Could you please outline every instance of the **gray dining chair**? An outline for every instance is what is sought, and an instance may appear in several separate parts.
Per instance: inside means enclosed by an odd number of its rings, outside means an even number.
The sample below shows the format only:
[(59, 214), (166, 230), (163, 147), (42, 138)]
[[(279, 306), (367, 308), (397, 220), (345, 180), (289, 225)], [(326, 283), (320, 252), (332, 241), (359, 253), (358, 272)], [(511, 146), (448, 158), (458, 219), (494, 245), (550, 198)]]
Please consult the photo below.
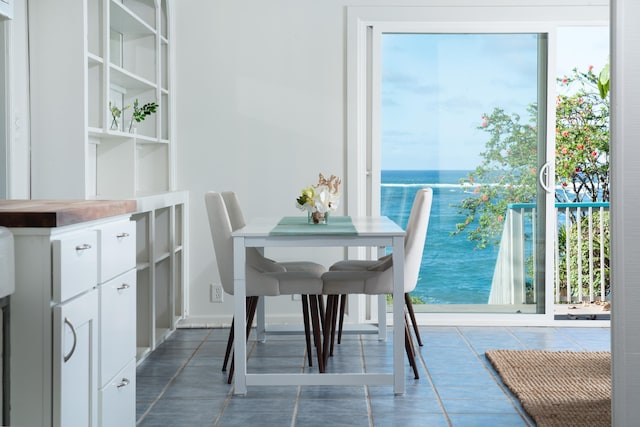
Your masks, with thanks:
[[(308, 261), (286, 262), (280, 263), (265, 257), (255, 248), (246, 248), (246, 292), (247, 320), (245, 331), (248, 340), (255, 314), (259, 297), (300, 294), (304, 296), (303, 303), (303, 316), (309, 361), (309, 365), (312, 366), (312, 358), (309, 317), (313, 326), (314, 345), (316, 346), (320, 373), (325, 370), (321, 354), (320, 321), (317, 299), (322, 290), (322, 275), (327, 269), (322, 265)], [(220, 279), (224, 292), (234, 295), (233, 252), (233, 244), (232, 231), (246, 225), (235, 193), (231, 192), (222, 193), (210, 191), (205, 194), (205, 201)], [(234, 334), (234, 318), (230, 332), (223, 367), (224, 372), (231, 353)], [(231, 383), (233, 376), (233, 360), (229, 370), (228, 382)], [(310, 314), (307, 296), (312, 300)]]
[[(326, 365), (328, 358), (333, 353), (333, 344), (335, 337), (339, 301), (349, 294), (359, 294), (376, 295), (393, 293), (393, 262), (391, 255), (387, 255), (375, 260), (346, 260), (338, 262), (332, 265), (327, 273), (323, 274), (323, 294), (328, 295), (325, 317), (323, 356)], [(433, 196), (432, 188), (422, 188), (416, 193), (407, 224), (404, 248), (404, 281), (405, 303), (408, 308), (409, 313), (413, 313), (409, 293), (415, 289), (418, 280), (426, 238)], [(405, 345), (408, 357), (416, 379), (419, 377), (415, 360), (415, 351), (405, 311)], [(414, 330), (418, 333), (417, 325), (413, 316)], [(339, 315), (344, 316), (344, 311), (341, 307)]]

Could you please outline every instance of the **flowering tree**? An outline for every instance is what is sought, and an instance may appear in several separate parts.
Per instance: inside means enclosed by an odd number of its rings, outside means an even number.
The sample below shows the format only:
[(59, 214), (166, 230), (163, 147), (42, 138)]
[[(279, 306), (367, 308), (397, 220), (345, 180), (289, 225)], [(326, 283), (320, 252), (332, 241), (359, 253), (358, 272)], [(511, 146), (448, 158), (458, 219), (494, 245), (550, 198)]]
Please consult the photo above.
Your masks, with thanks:
[(531, 202), (535, 196), (537, 139), (535, 124), (538, 109), (533, 104), (528, 108), (529, 118), (528, 123), (521, 123), (521, 117), (516, 114), (509, 115), (497, 107), (490, 115), (483, 115), (481, 124), (479, 128), (489, 134), (489, 139), (486, 144), (485, 151), (481, 153), (482, 163), (460, 183), (473, 192), (473, 195), (461, 201), (459, 212), (465, 214), (465, 221), (457, 225), (456, 234), (466, 231), (469, 239), (475, 242), (478, 248), (484, 248), (490, 243), (499, 243), (508, 203)]
[[(457, 224), (456, 235), (465, 232), (478, 248), (484, 248), (490, 243), (498, 244), (502, 233), (504, 217), (507, 212), (508, 204), (533, 202), (536, 194), (537, 136), (537, 109), (535, 103), (528, 107), (528, 120), (523, 124), (519, 115), (506, 113), (497, 107), (490, 115), (483, 115), (479, 129), (488, 133), (489, 139), (481, 155), (482, 163), (460, 183), (467, 188), (473, 189), (473, 195), (460, 201), (459, 212), (465, 214), (465, 222)], [(593, 74), (593, 66), (584, 73), (575, 68), (571, 75), (558, 80), (560, 89), (564, 91), (556, 100), (555, 180), (556, 188), (555, 197), (558, 202), (606, 202), (610, 199), (609, 128), (609, 68), (607, 65), (599, 75)], [(567, 282), (577, 283), (577, 276), (583, 277), (582, 289), (588, 286), (589, 268), (585, 262), (579, 274), (576, 254), (586, 258), (589, 254), (586, 245), (578, 246), (577, 231), (583, 232), (582, 241), (587, 241), (589, 232), (588, 219), (584, 213), (581, 218), (571, 217), (572, 224), (581, 223), (581, 227), (572, 226), (568, 233), (563, 224), (559, 230), (559, 291), (566, 296)], [(610, 292), (609, 267), (609, 239), (608, 232), (609, 214), (604, 212), (605, 227), (601, 236), (598, 230), (594, 231), (593, 267), (596, 272), (596, 291), (599, 291), (600, 275), (604, 271), (606, 292)], [(600, 254), (600, 240), (604, 240), (604, 253)], [(578, 293), (578, 285), (571, 288), (574, 295)], [(600, 214), (596, 213), (590, 220), (597, 221)], [(567, 271), (571, 271), (572, 277), (567, 277)], [(568, 258), (567, 251), (574, 255)]]
[[(465, 222), (457, 224), (456, 234), (466, 232), (470, 240), (475, 241), (478, 248), (483, 248), (490, 243), (499, 243), (508, 203), (530, 203), (535, 199), (537, 174), (537, 104), (532, 104), (527, 108), (528, 117), (524, 123), (518, 114), (509, 114), (497, 107), (490, 115), (483, 115), (479, 129), (487, 133), (489, 138), (481, 155), (482, 163), (460, 181), (462, 185), (473, 190), (473, 195), (461, 201), (459, 212), (465, 214)], [(556, 200), (565, 202), (609, 201), (609, 101), (608, 97), (609, 75), (607, 66), (597, 77), (590, 66), (587, 72), (581, 72), (574, 68), (572, 75), (558, 80), (560, 87), (568, 89), (567, 94), (558, 95), (556, 106), (556, 184), (560, 190), (556, 192)]]
[(587, 72), (580, 72), (574, 68), (572, 77), (565, 77), (560, 80), (561, 87), (574, 89), (573, 93), (558, 96), (556, 107), (556, 175), (562, 190), (557, 194), (557, 198), (572, 202), (591, 201), (609, 201), (610, 194), (609, 181), (609, 130), (608, 67), (597, 77), (590, 66)]

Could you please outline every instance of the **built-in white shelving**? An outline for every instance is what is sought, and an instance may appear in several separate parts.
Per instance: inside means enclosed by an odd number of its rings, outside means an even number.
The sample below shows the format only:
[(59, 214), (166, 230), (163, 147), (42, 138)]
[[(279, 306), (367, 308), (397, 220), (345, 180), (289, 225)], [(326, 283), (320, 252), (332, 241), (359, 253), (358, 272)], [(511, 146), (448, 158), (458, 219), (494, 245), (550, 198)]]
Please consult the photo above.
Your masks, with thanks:
[[(184, 313), (184, 285), (186, 278), (184, 231), (188, 198), (186, 192), (176, 191), (175, 168), (174, 96), (171, 70), (172, 41), (171, 8), (173, 0), (79, 0), (63, 8), (55, 2), (37, 2), (29, 7), (32, 127), (32, 199), (136, 199), (139, 211), (134, 215), (139, 233), (137, 241), (138, 310), (137, 331), (139, 357), (154, 349), (175, 326)], [(152, 102), (159, 104), (156, 111), (129, 129), (135, 100), (140, 106)], [(123, 109), (122, 116), (114, 122), (110, 105)]]

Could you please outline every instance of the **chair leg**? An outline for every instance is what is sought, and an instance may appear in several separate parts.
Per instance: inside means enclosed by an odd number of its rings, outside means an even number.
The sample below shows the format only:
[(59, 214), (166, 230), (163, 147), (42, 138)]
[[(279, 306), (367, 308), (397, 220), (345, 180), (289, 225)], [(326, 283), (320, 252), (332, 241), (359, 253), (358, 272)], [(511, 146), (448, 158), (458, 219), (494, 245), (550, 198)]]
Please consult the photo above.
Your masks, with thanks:
[(330, 325), (331, 333), (330, 356), (333, 356), (334, 345), (336, 334), (336, 325), (338, 321), (338, 308), (340, 296), (338, 295), (333, 295), (332, 312), (332, 320)]
[(419, 331), (418, 325), (416, 320), (415, 315), (413, 308), (413, 307), (409, 293), (404, 293), (405, 299), (405, 303), (410, 316), (416, 338), (418, 342), (419, 346), (424, 346), (423, 345)]
[(415, 379), (419, 379), (419, 375), (415, 355), (415, 351), (407, 317), (405, 313), (405, 347), (409, 362), (413, 370)]
[(313, 356), (311, 346), (310, 328), (309, 321), (309, 306), (308, 299), (307, 295), (302, 294), (301, 297), (303, 313), (303, 319), (307, 352), (309, 365), (311, 368), (312, 364)]
[(332, 325), (334, 322), (333, 315), (334, 311), (333, 306), (335, 303), (336, 295), (328, 295), (327, 300), (324, 321), (323, 333), (324, 337), (323, 342), (323, 358), (325, 370), (327, 365), (331, 346), (331, 335)]
[(344, 318), (346, 305), (347, 301), (347, 295), (343, 293), (340, 297), (340, 315), (339, 319), (338, 338), (337, 342), (340, 344), (342, 335)]
[[(235, 318), (233, 318), (231, 325), (225, 353), (225, 356), (222, 369), (223, 372), (226, 371), (227, 366), (233, 345), (235, 324)], [(251, 297), (246, 297), (246, 312), (248, 317), (249, 313)], [(258, 298), (260, 297), (255, 297)]]
[(311, 295), (309, 296), (311, 307), (311, 316), (313, 328), (313, 333), (317, 356), (318, 362), (318, 367), (320, 374), (325, 372), (323, 356), (321, 336), (321, 331), (319, 311), (319, 303), (317, 295)]
[(318, 295), (318, 303), (321, 327), (324, 328), (325, 324), (325, 316), (326, 312), (325, 307), (324, 296), (322, 295)]
[[(253, 321), (256, 311), (258, 303), (259, 297), (257, 296), (247, 297), (247, 313), (246, 336), (246, 341), (249, 338)], [(232, 358), (227, 381), (230, 385), (232, 382), (234, 370), (234, 362)]]
[(224, 362), (223, 361), (222, 372), (226, 371), (227, 366), (233, 345), (234, 333), (234, 327), (235, 317), (232, 321), (231, 325), (225, 353)]

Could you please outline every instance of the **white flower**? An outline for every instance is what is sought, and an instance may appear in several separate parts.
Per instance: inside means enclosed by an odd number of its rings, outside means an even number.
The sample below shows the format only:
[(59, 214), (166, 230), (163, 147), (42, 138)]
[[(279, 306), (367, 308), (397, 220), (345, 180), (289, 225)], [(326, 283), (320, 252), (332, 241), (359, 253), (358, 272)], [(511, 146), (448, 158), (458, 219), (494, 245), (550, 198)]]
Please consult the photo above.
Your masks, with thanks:
[(301, 192), (301, 196), (296, 199), (296, 205), (299, 209), (314, 212), (324, 213), (334, 211), (336, 210), (339, 204), (340, 195), (338, 191), (339, 180), (332, 186), (330, 186), (321, 181), (318, 185), (304, 188)]

